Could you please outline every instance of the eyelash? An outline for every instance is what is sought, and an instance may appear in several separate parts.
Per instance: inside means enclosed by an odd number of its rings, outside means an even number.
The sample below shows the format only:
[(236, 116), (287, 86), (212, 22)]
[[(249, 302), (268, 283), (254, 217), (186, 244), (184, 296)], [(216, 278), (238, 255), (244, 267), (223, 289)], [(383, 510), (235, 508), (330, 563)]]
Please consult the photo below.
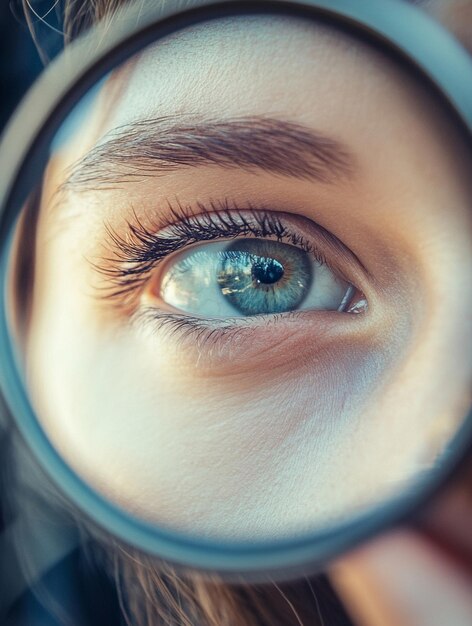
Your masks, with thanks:
[(106, 229), (108, 240), (106, 246), (111, 255), (102, 257), (99, 263), (91, 263), (94, 267), (108, 282), (107, 286), (102, 288), (101, 298), (114, 302), (121, 308), (132, 308), (136, 295), (146, 283), (150, 274), (170, 255), (193, 244), (220, 239), (231, 239), (241, 236), (251, 235), (258, 238), (275, 237), (277, 241), (283, 241), (299, 247), (311, 255), (318, 262), (327, 266), (338, 275), (342, 273), (339, 268), (332, 267), (328, 260), (316, 246), (298, 233), (291, 232), (274, 211), (264, 207), (258, 208), (248, 203), (243, 210), (226, 199), (222, 201), (211, 201), (207, 204), (197, 202), (195, 207), (185, 206), (178, 202), (174, 204), (168, 202), (167, 218), (154, 227), (147, 227), (133, 209), (133, 219), (126, 222), (126, 234), (120, 235), (107, 224)]

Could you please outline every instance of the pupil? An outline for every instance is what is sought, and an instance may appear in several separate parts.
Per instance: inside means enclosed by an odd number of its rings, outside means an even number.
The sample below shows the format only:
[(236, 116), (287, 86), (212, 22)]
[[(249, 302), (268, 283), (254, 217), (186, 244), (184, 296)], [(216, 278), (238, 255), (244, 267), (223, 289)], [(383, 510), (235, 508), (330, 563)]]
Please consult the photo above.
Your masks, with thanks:
[(275, 283), (281, 279), (284, 273), (284, 269), (283, 265), (274, 259), (262, 258), (253, 264), (252, 269), (252, 278), (259, 283), (267, 284), (271, 284)]

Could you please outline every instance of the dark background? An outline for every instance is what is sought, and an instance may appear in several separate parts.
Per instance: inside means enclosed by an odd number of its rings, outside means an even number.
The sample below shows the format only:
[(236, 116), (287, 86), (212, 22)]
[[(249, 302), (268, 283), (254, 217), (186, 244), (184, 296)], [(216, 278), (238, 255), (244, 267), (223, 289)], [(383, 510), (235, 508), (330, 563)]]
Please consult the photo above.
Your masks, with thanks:
[[(43, 68), (43, 63), (34, 43), (21, 7), (21, 0), (0, 0), (0, 129), (3, 129), (22, 96)], [(35, 18), (34, 25), (38, 39), (44, 52), (45, 57), (50, 58), (55, 56), (62, 46), (61, 36), (54, 29), (60, 30), (56, 12), (52, 11), (46, 18), (51, 26), (43, 25), (39, 19)], [(39, 15), (45, 13), (51, 5), (51, 0), (44, 1), (31, 0), (32, 5)]]

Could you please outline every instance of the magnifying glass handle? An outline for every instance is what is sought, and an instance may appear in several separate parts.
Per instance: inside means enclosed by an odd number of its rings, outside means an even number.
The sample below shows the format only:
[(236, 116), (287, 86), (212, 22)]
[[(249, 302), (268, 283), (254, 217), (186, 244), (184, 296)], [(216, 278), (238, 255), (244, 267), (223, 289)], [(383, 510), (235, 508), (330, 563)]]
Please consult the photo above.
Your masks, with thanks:
[(397, 530), (384, 536), (349, 554), (334, 565), (331, 571), (331, 580), (352, 616), (361, 626), (427, 626), (470, 626), (472, 622), (472, 536), (470, 531), (472, 520), (472, 461), (466, 464), (458, 478), (436, 499), (427, 507), (411, 527)]
[(431, 501), (418, 517), (415, 525), (416, 529), (449, 558), (472, 575), (472, 457), (463, 466), (454, 480), (450, 482), (447, 488)]

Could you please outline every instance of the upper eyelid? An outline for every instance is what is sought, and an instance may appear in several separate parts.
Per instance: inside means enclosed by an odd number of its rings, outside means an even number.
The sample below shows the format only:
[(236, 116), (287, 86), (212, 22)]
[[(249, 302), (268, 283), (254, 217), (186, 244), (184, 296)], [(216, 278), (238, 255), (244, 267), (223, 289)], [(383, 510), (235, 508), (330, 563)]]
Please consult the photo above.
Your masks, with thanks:
[[(287, 214), (262, 206), (257, 206), (247, 203), (247, 208), (234, 205), (226, 199), (221, 202), (212, 201), (207, 205), (198, 202), (196, 206), (169, 205), (168, 222), (163, 222), (161, 217), (156, 225), (145, 225), (133, 210), (133, 221), (128, 220), (126, 230), (117, 234), (111, 227), (106, 227), (109, 241), (106, 247), (113, 256), (101, 257), (98, 263), (91, 263), (102, 275), (112, 280), (117, 290), (111, 289), (111, 295), (120, 295), (134, 292), (141, 284), (144, 279), (173, 253), (182, 251), (191, 245), (232, 236), (227, 233), (200, 239), (192, 238), (192, 227), (188, 226), (189, 234), (186, 244), (181, 244), (186, 236), (184, 223), (204, 218), (209, 233), (213, 227), (216, 233), (218, 229), (215, 220), (232, 220), (231, 215), (241, 216), (250, 215), (256, 221), (252, 228), (252, 236), (261, 237), (273, 234), (278, 222), (301, 221), (302, 225), (297, 228), (302, 231), (302, 226), (311, 231), (309, 235), (304, 232), (304, 241), (311, 243), (311, 253), (321, 262), (329, 266), (331, 270), (348, 282), (354, 282), (356, 287), (361, 287), (367, 277), (368, 273), (359, 258), (333, 234), (306, 217)], [(160, 242), (164, 248), (167, 241), (159, 232), (167, 227), (174, 227), (175, 246), (171, 244), (165, 251), (158, 250)], [(272, 222), (272, 226), (265, 235), (255, 233), (258, 223), (265, 218)], [(154, 245), (156, 249), (155, 257), (152, 262), (143, 257), (143, 250), (147, 245), (147, 251)], [(346, 272), (346, 267), (350, 268), (362, 276), (362, 284)], [(133, 270), (129, 275), (126, 270), (126, 263), (133, 263)], [(129, 291), (123, 284), (126, 278), (130, 279)], [(236, 236), (243, 236), (240, 229)]]
[[(219, 223), (228, 229), (234, 225), (238, 236), (244, 235), (241, 228), (245, 225), (253, 236), (256, 229), (269, 231), (256, 236), (277, 235), (277, 228), (286, 228), (282, 222), (301, 221), (300, 231), (304, 228), (309, 229), (318, 242), (320, 247), (327, 249), (332, 256), (341, 257), (343, 263), (356, 263), (367, 276), (369, 272), (358, 257), (331, 232), (312, 220), (304, 216), (277, 211), (273, 207), (251, 202), (233, 202), (226, 198), (220, 202), (210, 199), (207, 203), (199, 202), (183, 206), (176, 197), (175, 202), (167, 201), (167, 210), (164, 215), (158, 210), (149, 223), (145, 224), (136, 211), (132, 209), (132, 219), (126, 221), (126, 230), (122, 236), (110, 228), (106, 228), (113, 243), (123, 250), (122, 245), (130, 251), (134, 243), (144, 243), (143, 238), (151, 238), (158, 242), (162, 236), (162, 232), (169, 228), (174, 237), (185, 238), (188, 224), (191, 237), (192, 232), (191, 225), (197, 221), (216, 233)], [(196, 241), (208, 241), (221, 238), (221, 234)], [(248, 218), (253, 220), (252, 225)]]

